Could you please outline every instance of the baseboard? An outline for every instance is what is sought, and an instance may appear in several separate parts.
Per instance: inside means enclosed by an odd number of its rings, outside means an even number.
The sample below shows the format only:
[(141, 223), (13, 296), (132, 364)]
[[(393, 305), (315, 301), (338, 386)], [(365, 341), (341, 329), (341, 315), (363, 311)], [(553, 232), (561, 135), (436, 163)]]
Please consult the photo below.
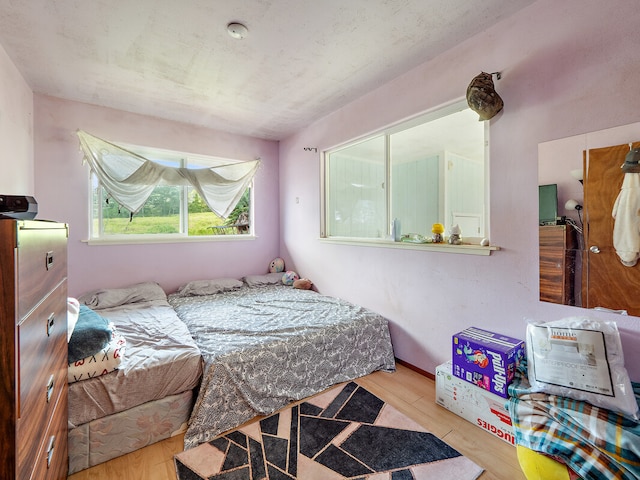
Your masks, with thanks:
[(435, 375), (431, 373), (421, 369), (410, 363), (400, 359), (396, 357), (395, 359), (397, 363), (398, 363), (432, 380), (435, 380)]

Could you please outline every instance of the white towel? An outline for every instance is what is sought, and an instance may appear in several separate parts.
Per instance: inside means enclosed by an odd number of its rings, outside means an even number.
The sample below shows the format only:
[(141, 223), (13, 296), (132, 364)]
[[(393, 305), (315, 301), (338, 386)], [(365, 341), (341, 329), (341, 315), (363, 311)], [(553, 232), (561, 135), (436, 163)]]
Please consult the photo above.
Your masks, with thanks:
[(615, 220), (613, 234), (613, 244), (619, 258), (623, 265), (630, 267), (635, 266), (640, 256), (640, 173), (625, 173), (623, 183), (613, 208), (612, 215)]

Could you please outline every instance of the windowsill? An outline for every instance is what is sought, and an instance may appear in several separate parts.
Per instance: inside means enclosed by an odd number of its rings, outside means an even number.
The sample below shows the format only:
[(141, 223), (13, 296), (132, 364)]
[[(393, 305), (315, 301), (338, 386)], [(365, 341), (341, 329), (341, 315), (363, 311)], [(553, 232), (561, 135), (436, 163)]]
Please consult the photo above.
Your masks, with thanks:
[(151, 244), (174, 243), (191, 243), (231, 241), (231, 242), (240, 241), (254, 240), (258, 237), (254, 235), (221, 235), (199, 236), (168, 236), (122, 236), (110, 238), (94, 238), (82, 240), (82, 242), (92, 246), (118, 245), (137, 244)]
[(499, 251), (500, 247), (491, 245), (487, 246), (483, 246), (478, 244), (471, 244), (453, 245), (446, 243), (423, 243), (401, 242), (379, 239), (355, 239), (331, 237), (333, 238), (320, 238), (320, 242), (327, 243), (373, 247), (392, 248), (412, 250), (431, 251), (444, 253), (477, 255), (490, 255), (492, 251)]

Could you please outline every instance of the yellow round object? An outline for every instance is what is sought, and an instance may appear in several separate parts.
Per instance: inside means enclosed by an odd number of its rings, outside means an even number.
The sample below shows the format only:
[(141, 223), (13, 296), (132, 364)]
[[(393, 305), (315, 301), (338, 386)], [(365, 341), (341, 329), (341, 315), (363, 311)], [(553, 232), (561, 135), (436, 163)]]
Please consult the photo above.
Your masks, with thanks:
[(434, 223), (432, 226), (432, 233), (436, 234), (440, 234), (444, 233), (444, 228), (443, 224), (439, 223)]
[(570, 480), (570, 476), (567, 467), (563, 464), (547, 456), (517, 444), (517, 454), (518, 460), (527, 480)]

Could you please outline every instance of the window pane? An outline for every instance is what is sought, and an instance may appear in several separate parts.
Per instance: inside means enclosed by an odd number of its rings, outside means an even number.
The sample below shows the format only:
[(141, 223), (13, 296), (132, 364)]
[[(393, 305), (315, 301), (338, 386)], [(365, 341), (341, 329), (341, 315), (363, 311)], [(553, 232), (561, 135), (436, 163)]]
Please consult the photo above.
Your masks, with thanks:
[(385, 187), (385, 138), (381, 136), (331, 153), (328, 158), (328, 183), (329, 187), (328, 198), (328, 231), (330, 236), (338, 236), (368, 238), (384, 238), (387, 234), (386, 192)]
[[(458, 224), (462, 231), (462, 237), (487, 237), (486, 225), (485, 156), (487, 148), (485, 133), (487, 122), (478, 122), (476, 114), (469, 109), (464, 100), (387, 129), (377, 137), (325, 153), (324, 169), (325, 189), (324, 196), (326, 235), (338, 237), (385, 238), (390, 234), (389, 221), (396, 218), (400, 221), (403, 234), (419, 234), (430, 238), (433, 223), (442, 223), (445, 227), (445, 237), (453, 225)], [(385, 190), (385, 181), (390, 189)]]
[[(157, 234), (183, 236), (248, 235), (252, 234), (250, 223), (251, 188), (247, 188), (240, 200), (227, 219), (223, 219), (210, 210), (202, 198), (192, 186), (174, 186), (160, 185), (155, 188), (142, 209), (131, 218), (129, 210), (118, 205), (98, 184), (97, 177), (92, 174), (92, 238), (122, 235), (152, 235)], [(208, 160), (214, 160), (220, 165), (221, 160), (214, 157), (192, 156), (178, 152), (172, 152), (143, 147), (127, 146), (130, 150), (158, 163), (173, 167), (206, 168)]]
[[(246, 235), (250, 234), (250, 187), (246, 190), (234, 209), (229, 215), (226, 220), (211, 211), (202, 198), (192, 186), (187, 187), (188, 209), (188, 232), (189, 236), (208, 235)], [(210, 166), (204, 162), (199, 158), (189, 158), (187, 168), (206, 168)]]
[(215, 232), (212, 229), (223, 224), (223, 220), (210, 210), (199, 194), (192, 187), (188, 187), (188, 235), (211, 235)]
[(420, 142), (406, 142), (406, 135), (398, 134), (391, 137), (391, 154), (392, 174), (391, 178), (392, 206), (392, 217), (400, 220), (403, 233), (420, 233), (424, 235), (431, 231), (431, 224), (443, 221), (440, 207), (441, 185), (441, 171), (442, 153), (431, 153), (420, 148)]
[(245, 235), (250, 233), (249, 218), (249, 211), (250, 189), (246, 190), (243, 196), (227, 219), (223, 219), (210, 210), (199, 194), (192, 187), (188, 187), (188, 230), (190, 236), (207, 235)]
[[(181, 188), (170, 186), (157, 186), (152, 193), (142, 209), (131, 218), (129, 210), (119, 206), (116, 202), (109, 198), (103, 189), (94, 189), (94, 200), (98, 198), (98, 191), (101, 195), (102, 225), (103, 229), (101, 235), (173, 234), (180, 233), (180, 200)], [(94, 223), (97, 233), (98, 223), (97, 218)], [(99, 206), (94, 204), (94, 211), (97, 211)]]
[(392, 217), (400, 220), (403, 233), (417, 233), (430, 237), (433, 223), (443, 223), (446, 234), (453, 225), (458, 224), (464, 236), (484, 236), (484, 154), (485, 150), (484, 125), (470, 109), (465, 109), (390, 135), (390, 149), (392, 180)]

